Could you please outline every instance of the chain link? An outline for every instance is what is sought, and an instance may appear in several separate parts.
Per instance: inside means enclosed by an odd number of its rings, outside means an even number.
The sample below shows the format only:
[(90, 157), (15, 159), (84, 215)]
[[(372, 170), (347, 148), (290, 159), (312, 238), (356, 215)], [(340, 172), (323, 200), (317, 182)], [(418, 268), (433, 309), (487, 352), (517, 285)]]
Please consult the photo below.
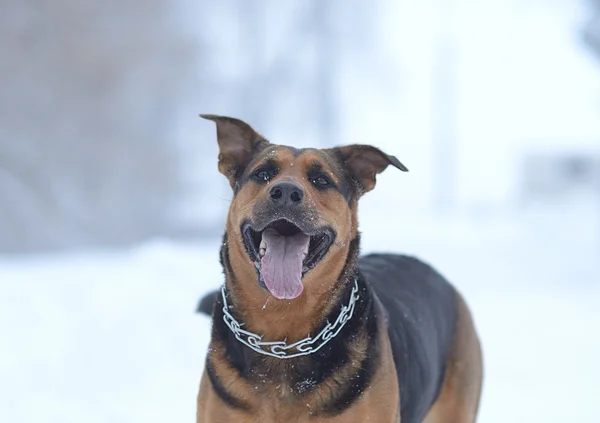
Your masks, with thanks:
[(227, 292), (224, 284), (221, 290), (223, 302), (223, 320), (235, 336), (238, 341), (260, 354), (282, 359), (288, 359), (315, 353), (335, 337), (352, 317), (356, 302), (360, 297), (358, 294), (358, 281), (355, 280), (348, 305), (343, 306), (336, 320), (333, 324), (328, 322), (318, 335), (313, 338), (308, 337), (289, 345), (284, 341), (270, 342), (262, 341), (262, 336), (242, 329), (243, 324), (241, 324), (229, 313), (229, 306), (226, 299)]

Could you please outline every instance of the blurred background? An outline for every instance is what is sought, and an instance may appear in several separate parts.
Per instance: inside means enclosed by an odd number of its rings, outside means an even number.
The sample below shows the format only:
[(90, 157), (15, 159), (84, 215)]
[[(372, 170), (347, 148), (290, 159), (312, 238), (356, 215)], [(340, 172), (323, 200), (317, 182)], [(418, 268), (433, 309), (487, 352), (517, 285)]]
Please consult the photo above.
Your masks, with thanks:
[(387, 170), (359, 206), (364, 252), (393, 251), (416, 255), (433, 264), (457, 286), (471, 306), (484, 347), (485, 379), (479, 422), (599, 422), (600, 366), (600, 41), (600, 0), (371, 0), (210, 1), (170, 0), (74, 1), (0, 0), (0, 422), (194, 422), (195, 400), (210, 329), (209, 319), (193, 313), (199, 296), (222, 283), (217, 251), (231, 194), (226, 179), (218, 173), (215, 125), (197, 117), (200, 112), (241, 117), (274, 143), (320, 147), (349, 143), (370, 143), (397, 157), (411, 169), (408, 174)]

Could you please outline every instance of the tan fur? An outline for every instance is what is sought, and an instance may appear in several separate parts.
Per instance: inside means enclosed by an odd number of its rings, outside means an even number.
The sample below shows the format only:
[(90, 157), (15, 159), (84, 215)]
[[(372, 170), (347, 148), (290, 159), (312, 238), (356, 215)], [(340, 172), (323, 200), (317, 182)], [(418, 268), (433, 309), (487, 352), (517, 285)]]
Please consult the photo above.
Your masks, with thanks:
[(451, 354), (446, 363), (446, 371), (442, 388), (439, 397), (432, 406), (425, 419), (424, 423), (471, 423), (475, 422), (478, 409), (483, 376), (481, 348), (468, 307), (461, 296), (457, 293), (458, 316)]

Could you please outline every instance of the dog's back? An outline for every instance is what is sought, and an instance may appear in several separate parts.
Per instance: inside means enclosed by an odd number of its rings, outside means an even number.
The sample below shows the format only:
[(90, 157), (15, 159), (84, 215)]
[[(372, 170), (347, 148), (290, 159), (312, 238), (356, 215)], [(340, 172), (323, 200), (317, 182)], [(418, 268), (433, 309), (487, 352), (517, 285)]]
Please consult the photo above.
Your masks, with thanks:
[(414, 258), (401, 255), (387, 254), (372, 254), (360, 258), (359, 263), (360, 270), (381, 303), (387, 314), (388, 329), (400, 388), (402, 423), (421, 422), (438, 396), (444, 379), (445, 364), (452, 347), (452, 341), (457, 318), (457, 294), (451, 285), (439, 274), (428, 265)]

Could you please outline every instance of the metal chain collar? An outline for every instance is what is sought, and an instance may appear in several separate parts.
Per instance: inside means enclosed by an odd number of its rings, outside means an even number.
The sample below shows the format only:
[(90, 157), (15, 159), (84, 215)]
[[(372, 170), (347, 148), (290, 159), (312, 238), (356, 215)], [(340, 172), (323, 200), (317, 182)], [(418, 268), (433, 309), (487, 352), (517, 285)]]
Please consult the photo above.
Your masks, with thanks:
[(240, 324), (229, 312), (229, 306), (226, 299), (226, 289), (224, 284), (221, 290), (223, 302), (223, 320), (235, 336), (237, 340), (258, 353), (269, 356), (281, 359), (288, 359), (315, 353), (335, 337), (352, 317), (356, 302), (360, 297), (358, 294), (358, 281), (355, 280), (348, 305), (343, 306), (336, 320), (333, 324), (329, 322), (315, 338), (308, 337), (289, 345), (285, 341), (271, 342), (262, 341), (262, 336), (242, 329), (243, 323)]

